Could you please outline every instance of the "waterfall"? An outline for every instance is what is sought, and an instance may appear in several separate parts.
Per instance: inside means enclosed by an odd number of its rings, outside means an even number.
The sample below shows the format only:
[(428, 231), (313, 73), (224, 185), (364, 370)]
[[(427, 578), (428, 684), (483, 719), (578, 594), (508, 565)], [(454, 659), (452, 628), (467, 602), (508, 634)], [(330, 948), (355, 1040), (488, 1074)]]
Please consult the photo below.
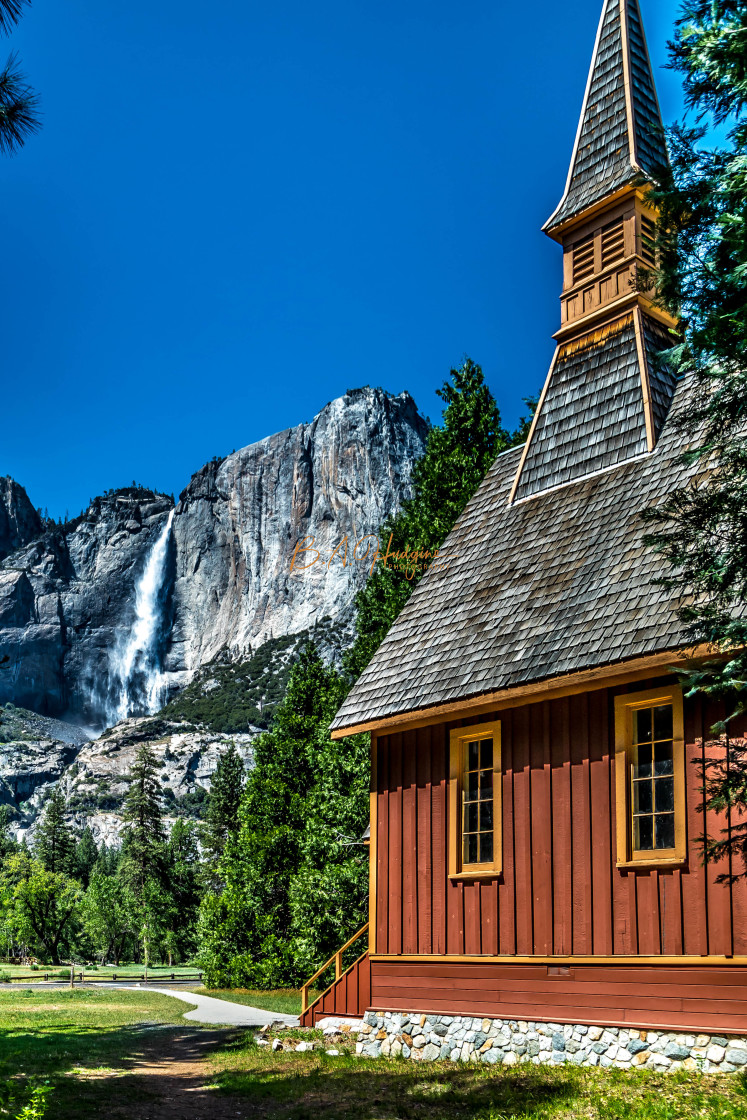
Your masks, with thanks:
[(167, 562), (174, 512), (172, 508), (164, 527), (148, 555), (144, 569), (135, 589), (135, 617), (129, 632), (118, 640), (110, 656), (106, 709), (107, 723), (112, 724), (131, 715), (155, 713), (162, 706), (164, 697), (164, 681), (161, 658), (164, 633), (164, 616), (167, 582)]

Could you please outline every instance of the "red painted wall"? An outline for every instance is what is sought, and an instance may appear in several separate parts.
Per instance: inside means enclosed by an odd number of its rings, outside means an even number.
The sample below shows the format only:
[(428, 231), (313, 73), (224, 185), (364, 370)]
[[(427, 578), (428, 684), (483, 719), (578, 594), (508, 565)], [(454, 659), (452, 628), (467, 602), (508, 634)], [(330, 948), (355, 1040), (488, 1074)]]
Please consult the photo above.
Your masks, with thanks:
[[(613, 696), (621, 690), (602, 690), (484, 715), (480, 721), (502, 720), (504, 872), (493, 880), (453, 881), (447, 875), (448, 804), (447, 797), (449, 729), (479, 721), (467, 720), (377, 738), (377, 859), (376, 952), (389, 954), (526, 955), (747, 955), (747, 882), (719, 884), (717, 878), (728, 866), (703, 866), (694, 841), (706, 828), (717, 836), (723, 823), (697, 812), (703, 801), (694, 761), (703, 759), (710, 726), (719, 715), (716, 709), (704, 713), (700, 701), (685, 702), (685, 728), (687, 764), (689, 864), (683, 869), (626, 871), (616, 869)], [(657, 681), (636, 683), (629, 692), (656, 686)]]

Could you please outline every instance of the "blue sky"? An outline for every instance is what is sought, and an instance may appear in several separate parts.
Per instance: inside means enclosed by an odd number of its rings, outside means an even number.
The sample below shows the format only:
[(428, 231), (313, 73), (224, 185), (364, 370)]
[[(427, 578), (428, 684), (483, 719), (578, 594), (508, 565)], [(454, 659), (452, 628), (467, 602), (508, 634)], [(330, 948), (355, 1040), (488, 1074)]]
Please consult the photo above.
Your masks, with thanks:
[[(482, 364), (507, 422), (516, 422), (523, 397), (540, 389), (559, 316), (560, 252), (539, 230), (562, 193), (602, 0), (575, 0), (573, 7), (550, 0), (516, 5), (505, 0), (363, 0), (275, 1), (226, 0), (208, 8), (191, 0), (133, 0), (125, 5), (37, 0), (4, 48), (17, 50), (43, 100), (44, 128), (15, 159), (0, 162), (3, 350), (5, 362), (0, 469), (25, 485), (33, 502), (56, 516), (77, 513), (98, 491), (134, 480), (177, 494), (204, 461), (311, 417), (330, 399), (365, 383), (411, 392), (424, 412), (436, 420), (440, 410), (435, 390), (466, 353)], [(641, 0), (664, 115), (669, 121), (682, 111), (679, 78), (663, 69), (676, 0)]]

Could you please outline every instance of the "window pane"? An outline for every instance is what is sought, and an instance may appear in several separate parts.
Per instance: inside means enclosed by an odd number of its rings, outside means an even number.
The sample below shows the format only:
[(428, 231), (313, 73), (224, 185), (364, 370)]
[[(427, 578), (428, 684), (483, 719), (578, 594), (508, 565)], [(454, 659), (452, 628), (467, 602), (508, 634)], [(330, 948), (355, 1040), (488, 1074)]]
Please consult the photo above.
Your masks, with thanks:
[(479, 750), (479, 742), (469, 742), (467, 750), (467, 771), (478, 770)]
[(654, 747), (654, 775), (668, 775), (673, 774), (673, 744), (671, 740), (670, 742), (656, 743)]
[(478, 862), (478, 834), (464, 835), (464, 851), (463, 860), (465, 864), (473, 864)]
[(634, 735), (636, 743), (647, 742), (651, 741), (652, 733), (652, 714), (651, 709), (643, 709), (635, 712), (634, 727)]
[(644, 778), (651, 777), (652, 773), (652, 747), (649, 745), (640, 745), (637, 749), (637, 763), (634, 768), (634, 777), (639, 778)]
[(480, 829), (483, 831), (490, 829), (492, 830), (493, 824), (493, 805), (492, 800), (488, 801), (484, 801), (480, 803)]
[(634, 813), (649, 813), (653, 812), (652, 782), (648, 779), (640, 781), (635, 781), (633, 784), (634, 795), (633, 799)]
[(478, 792), (479, 772), (474, 772), (467, 775), (466, 787), (467, 786), (466, 792), (467, 800), (476, 800), (478, 796)]
[(655, 806), (657, 812), (674, 812), (674, 779), (670, 777), (656, 779), (655, 784)]
[(657, 815), (655, 819), (656, 823), (655, 829), (656, 843), (656, 849), (669, 849), (674, 848), (675, 844), (674, 831), (674, 814)]
[(493, 783), (493, 773), (491, 769), (480, 773), (480, 799), (492, 799)]
[(474, 832), (478, 831), (478, 802), (468, 802), (465, 804), (464, 823), (464, 832)]
[(493, 766), (493, 743), (492, 739), (482, 740), (480, 744), (480, 767), (483, 769), (487, 768), (492, 770)]
[(653, 817), (638, 817), (634, 819), (634, 847), (636, 851), (648, 851), (653, 850)]
[(480, 835), (480, 863), (487, 863), (492, 862), (493, 858), (493, 835), (491, 831)]
[(654, 710), (654, 740), (673, 739), (673, 710), (672, 705), (657, 706)]

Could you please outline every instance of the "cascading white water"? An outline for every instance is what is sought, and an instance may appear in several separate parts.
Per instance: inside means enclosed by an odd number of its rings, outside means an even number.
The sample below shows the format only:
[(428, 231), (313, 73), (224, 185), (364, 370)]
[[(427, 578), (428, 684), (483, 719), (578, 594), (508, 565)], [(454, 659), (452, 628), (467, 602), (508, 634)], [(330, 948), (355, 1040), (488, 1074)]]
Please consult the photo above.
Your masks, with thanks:
[(149, 553), (143, 573), (135, 588), (135, 618), (129, 632), (116, 645), (110, 657), (107, 707), (107, 721), (111, 724), (135, 714), (153, 713), (161, 707), (164, 699), (164, 681), (160, 662), (161, 642), (163, 634), (164, 590), (166, 582), (168, 549), (174, 515), (172, 509), (164, 527)]

